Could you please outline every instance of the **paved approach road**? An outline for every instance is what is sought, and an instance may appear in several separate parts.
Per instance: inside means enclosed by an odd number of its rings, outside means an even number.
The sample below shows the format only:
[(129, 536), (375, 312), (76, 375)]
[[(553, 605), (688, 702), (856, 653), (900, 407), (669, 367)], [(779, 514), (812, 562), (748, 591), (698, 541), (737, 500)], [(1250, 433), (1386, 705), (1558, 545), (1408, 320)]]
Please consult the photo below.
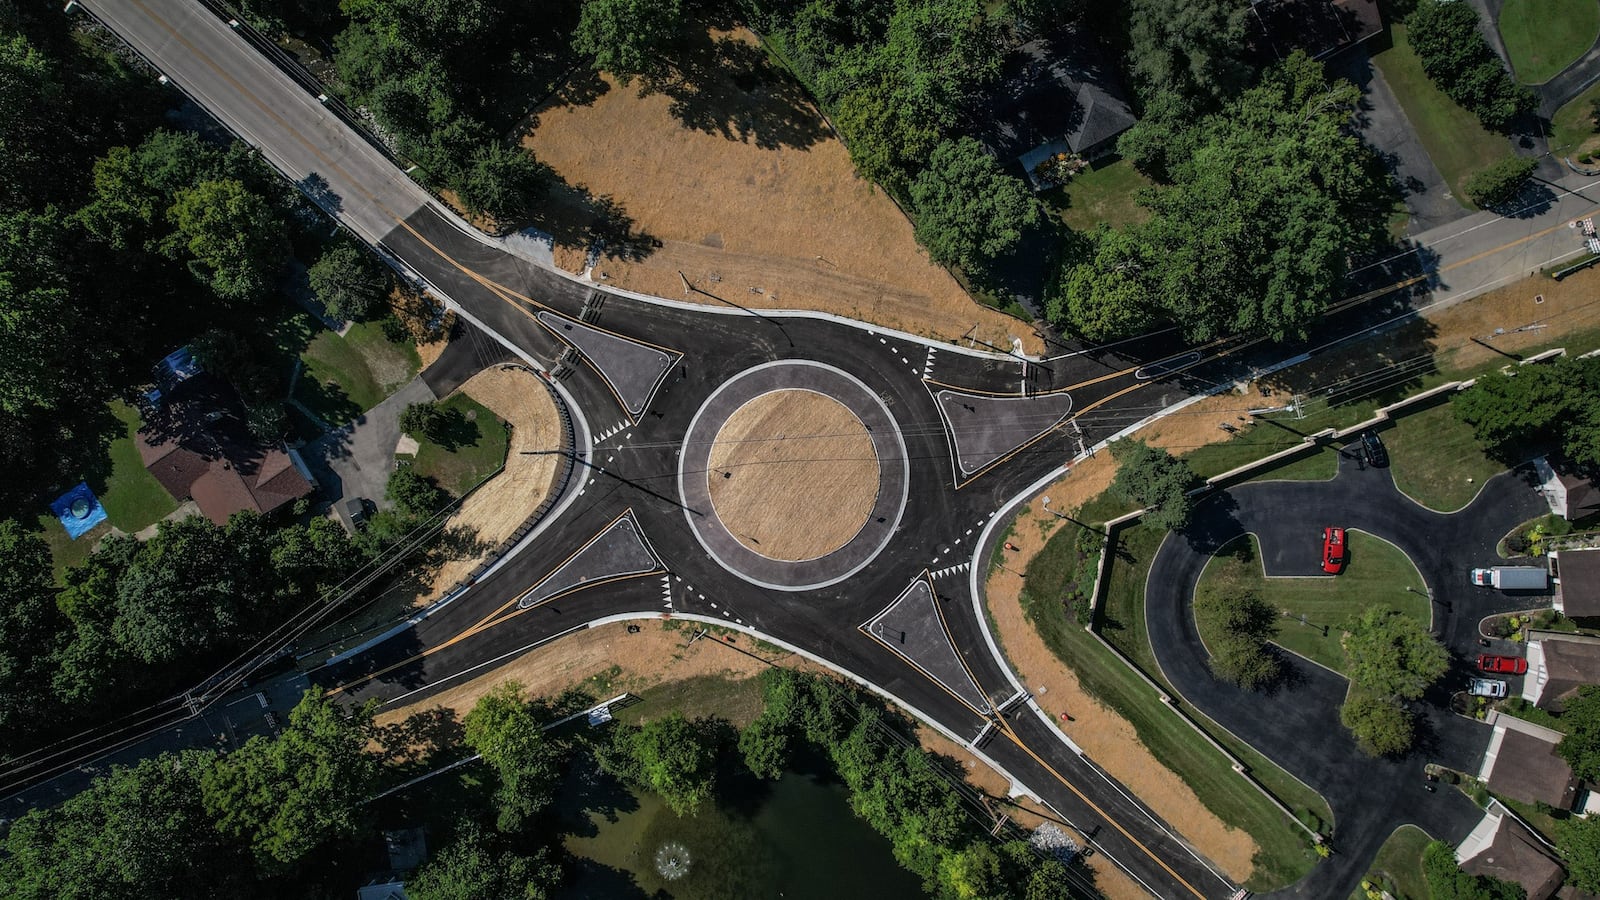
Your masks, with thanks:
[[(1344, 897), (1354, 890), (1380, 845), (1397, 826), (1414, 822), (1436, 838), (1456, 843), (1465, 837), (1482, 813), (1458, 790), (1424, 791), (1421, 766), (1429, 761), (1475, 772), (1490, 737), (1486, 726), (1446, 712), (1449, 691), (1461, 688), (1476, 649), (1477, 624), (1484, 615), (1532, 606), (1530, 599), (1470, 586), (1467, 571), (1497, 561), (1495, 544), (1517, 524), (1548, 510), (1525, 471), (1507, 472), (1487, 482), (1476, 500), (1449, 516), (1420, 507), (1396, 488), (1388, 469), (1362, 468), (1353, 453), (1341, 456), (1338, 477), (1328, 482), (1275, 481), (1243, 485), (1206, 500), (1185, 532), (1168, 536), (1153, 561), (1148, 581), (1146, 614), (1151, 643), (1163, 673), (1182, 697), (1325, 796), (1335, 814), (1335, 856), (1285, 893), (1305, 897)], [(1246, 692), (1211, 676), (1189, 605), (1204, 566), (1223, 545), (1247, 533), (1256, 535), (1267, 576), (1325, 577), (1320, 568), (1321, 530), (1328, 525), (1359, 529), (1397, 545), (1417, 566), (1433, 598), (1433, 627), (1454, 653), (1456, 668), (1422, 704), (1418, 748), (1402, 759), (1367, 758), (1339, 724), (1338, 711), (1348, 687), (1344, 678), (1292, 654), (1283, 654), (1289, 672), (1282, 686), (1264, 693)]]
[[(1030, 704), (994, 649), (976, 609), (971, 565), (988, 559), (996, 511), (1056, 472), (1078, 446), (1063, 426), (1069, 415), (1091, 443), (1236, 373), (1246, 345), (1221, 342), (1190, 350), (1165, 345), (1161, 338), (1029, 364), (1004, 354), (978, 353), (819, 315), (751, 312), (727, 296), (724, 307), (696, 307), (605, 291), (560, 274), (464, 225), (218, 18), (192, 0), (89, 0), (84, 6), (347, 226), (435, 288), (466, 316), (536, 368), (572, 370), (556, 384), (577, 422), (574, 487), (535, 539), (431, 619), (313, 676), (345, 694), (389, 700), (415, 694), (600, 618), (621, 615), (697, 616), (762, 633), (857, 677), (980, 752), (1095, 838), (1095, 847), (1158, 896), (1226, 897), (1235, 888), (1154, 816), (1083, 757)], [(716, 392), (757, 368), (782, 362), (805, 384), (804, 362), (862, 386), (860, 403), (885, 409), (895, 422), (904, 458), (879, 458), (885, 468), (904, 468), (903, 493), (890, 512), (862, 530), (874, 546), (846, 545), (851, 565), (800, 580), (819, 585), (801, 592), (772, 587), (717, 554), (715, 511), (686, 500), (685, 479), (713, 477), (706, 471), (684, 471), (684, 437)], [(1519, 220), (1465, 221), (1437, 252), (1411, 254), (1366, 269), (1363, 277), (1446, 288), (1445, 277), (1481, 284), (1494, 274), (1478, 268), (1543, 252), (1553, 229), (1514, 234), (1485, 249), (1487, 237), (1522, 228)], [(1563, 193), (1549, 205), (1558, 215), (1587, 201)], [(899, 637), (867, 626), (904, 620)]]

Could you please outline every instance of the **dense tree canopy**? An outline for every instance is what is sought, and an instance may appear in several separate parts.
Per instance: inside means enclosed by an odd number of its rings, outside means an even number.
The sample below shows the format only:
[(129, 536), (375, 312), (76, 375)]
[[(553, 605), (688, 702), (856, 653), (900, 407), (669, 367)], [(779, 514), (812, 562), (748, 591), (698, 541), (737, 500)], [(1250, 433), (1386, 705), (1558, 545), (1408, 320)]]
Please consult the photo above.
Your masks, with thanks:
[(268, 871), (288, 867), (328, 840), (353, 833), (361, 813), (359, 805), (375, 782), (380, 758), (366, 748), (374, 733), (370, 708), (347, 713), (319, 691), (312, 690), (290, 714), (288, 726), (276, 738), (255, 737), (201, 773), (201, 788), (205, 807), (222, 833), (243, 840), (252, 850), (259, 864)]
[(289, 255), (284, 224), (275, 208), (236, 179), (206, 180), (178, 192), (170, 212), (179, 234), (192, 257), (191, 268), (224, 301), (259, 302), (267, 296)]
[(1164, 449), (1156, 448), (1137, 438), (1125, 438), (1111, 443), (1111, 451), (1117, 463), (1117, 472), (1110, 488), (1113, 496), (1147, 511), (1143, 521), (1158, 528), (1172, 530), (1182, 528), (1188, 521), (1193, 505), (1188, 493), (1198, 479), (1187, 463), (1174, 457)]
[(310, 288), (329, 315), (337, 319), (354, 321), (368, 318), (381, 307), (390, 289), (390, 276), (372, 253), (348, 240), (341, 240), (327, 248), (307, 270)]
[(454, 840), (444, 847), (406, 881), (406, 896), (412, 900), (545, 900), (551, 895), (550, 889), (560, 884), (561, 872), (542, 847), (532, 858), (494, 849), (492, 837), (469, 823), (461, 826)]
[(34, 810), (16, 821), (9, 829), (0, 858), (0, 895), (20, 900), (168, 900), (175, 897), (226, 896), (243, 887), (249, 861), (213, 828), (199, 799), (198, 780), (215, 762), (209, 753), (192, 751), (149, 758), (130, 768), (118, 767), (57, 807)]
[(1344, 646), (1349, 663), (1349, 675), (1357, 687), (1379, 698), (1417, 699), (1449, 669), (1449, 652), (1428, 633), (1426, 626), (1413, 617), (1383, 606), (1372, 606), (1347, 624)]
[(495, 770), (500, 783), (495, 795), (499, 826), (502, 831), (513, 831), (550, 804), (560, 775), (558, 753), (545, 736), (541, 723), (533, 713), (519, 683), (510, 680), (499, 685), (479, 699), (464, 720), (466, 742)]
[(13, 735), (11, 740), (0, 740), (0, 757), (6, 747), (16, 745), (15, 735), (29, 735), (36, 731), (50, 710), (50, 686), (55, 666), (53, 657), (63, 643), (66, 622), (57, 606), (48, 547), (39, 537), (25, 532), (15, 521), (0, 519), (0, 735)]
[(1558, 751), (1567, 761), (1576, 776), (1591, 783), (1600, 781), (1600, 686), (1582, 686), (1576, 695), (1567, 700), (1561, 718), (1566, 734), (1558, 746)]
[(658, 793), (671, 811), (681, 816), (691, 814), (712, 796), (715, 784), (716, 742), (708, 720), (690, 720), (675, 711), (636, 727), (617, 727), (611, 745), (600, 759), (608, 771)]
[(1533, 111), (1538, 100), (1529, 88), (1516, 84), (1481, 32), (1478, 12), (1472, 5), (1442, 0), (1420, 0), (1406, 20), (1407, 36), (1427, 75), (1452, 99), (1473, 112), (1487, 128), (1505, 131), (1519, 115)]
[(1233, 95), (1250, 79), (1250, 67), (1242, 61), (1249, 4), (1243, 0), (1128, 0), (1129, 42), (1128, 59), (1137, 88), (1147, 104), (1163, 93), (1214, 107)]
[(1591, 893), (1600, 891), (1600, 819), (1592, 814), (1582, 817), (1571, 817), (1557, 823), (1556, 840), (1568, 872), (1570, 883), (1579, 889)]
[(1600, 360), (1563, 357), (1547, 363), (1517, 367), (1511, 374), (1495, 372), (1480, 376), (1472, 388), (1457, 395), (1453, 402), (1457, 417), (1473, 426), (1477, 439), (1504, 458), (1520, 457), (1531, 449), (1556, 449), (1579, 467), (1600, 467), (1600, 406), (1590, 401), (1600, 390)]
[(649, 81), (662, 78), (673, 69), (668, 51), (682, 24), (683, 13), (681, 0), (584, 0), (577, 28), (573, 37), (573, 47), (579, 53), (592, 57), (597, 68), (611, 73), (626, 85), (637, 77)]
[(1003, 172), (996, 160), (975, 139), (965, 138), (940, 143), (934, 150), (927, 166), (911, 184), (910, 193), (917, 212), (916, 236), (936, 262), (976, 271), (1016, 246), (1026, 228), (1036, 225), (1040, 219), (1038, 203), (1020, 180)]
[(1071, 331), (1097, 341), (1122, 336), (1162, 319), (1175, 322), (1192, 341), (1242, 333), (1280, 338), (1302, 334), (1330, 298), (1337, 296), (1351, 256), (1382, 239), (1392, 190), (1372, 154), (1347, 128), (1361, 92), (1348, 82), (1327, 82), (1320, 64), (1298, 52), (1266, 72), (1260, 82), (1216, 114), (1193, 120), (1148, 117), (1123, 137), (1123, 148), (1136, 165), (1165, 184), (1140, 195), (1139, 202), (1153, 212), (1149, 221), (1117, 232), (1104, 230), (1088, 235), (1088, 248), (1076, 265), (1067, 265), (1047, 300), (1047, 316)]

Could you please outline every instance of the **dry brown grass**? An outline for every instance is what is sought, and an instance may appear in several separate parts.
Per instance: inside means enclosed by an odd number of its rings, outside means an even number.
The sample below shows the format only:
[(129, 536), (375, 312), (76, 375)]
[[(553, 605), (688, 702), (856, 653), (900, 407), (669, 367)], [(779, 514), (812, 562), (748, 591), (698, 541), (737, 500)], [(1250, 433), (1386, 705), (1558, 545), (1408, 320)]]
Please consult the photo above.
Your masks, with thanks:
[[(569, 87), (534, 115), (536, 124), (523, 141), (568, 184), (613, 198), (631, 220), (635, 232), (660, 242), (642, 258), (605, 257), (595, 269), (595, 280), (657, 295), (715, 304), (711, 298), (685, 291), (679, 272), (696, 287), (733, 303), (756, 308), (798, 308), (832, 312), (931, 337), (955, 340), (977, 325), (979, 337), (1004, 345), (1016, 333), (1033, 353), (1043, 348), (1029, 326), (973, 301), (945, 270), (931, 263), (912, 238), (912, 226), (883, 192), (856, 176), (848, 154), (793, 83), (766, 62), (749, 31), (708, 32), (703, 46), (685, 53), (695, 62), (689, 85), (654, 94), (607, 77)], [(581, 272), (593, 217), (577, 190), (560, 186), (552, 191), (548, 227), (557, 237), (557, 264)]]
[(879, 463), (865, 426), (841, 402), (809, 390), (792, 389), (771, 392), (749, 401), (732, 414), (717, 435), (710, 454), (708, 478), (711, 498), (719, 519), (748, 549), (777, 560), (805, 560), (822, 556), (848, 543), (865, 523), (879, 492)]

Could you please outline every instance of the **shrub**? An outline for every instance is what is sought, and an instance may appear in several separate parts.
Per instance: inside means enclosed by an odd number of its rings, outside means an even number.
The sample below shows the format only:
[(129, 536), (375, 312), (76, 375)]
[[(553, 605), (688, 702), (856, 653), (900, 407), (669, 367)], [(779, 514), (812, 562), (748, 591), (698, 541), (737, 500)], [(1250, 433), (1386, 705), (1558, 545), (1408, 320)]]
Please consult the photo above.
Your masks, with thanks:
[(1518, 156), (1510, 156), (1470, 175), (1463, 186), (1470, 201), (1482, 208), (1492, 208), (1509, 202), (1516, 197), (1536, 168), (1534, 160)]
[(1534, 109), (1537, 101), (1532, 91), (1515, 83), (1481, 33), (1478, 13), (1470, 4), (1436, 0), (1422, 0), (1406, 20), (1410, 42), (1428, 76), (1453, 100), (1473, 112), (1486, 127), (1496, 131), (1505, 131), (1515, 118)]

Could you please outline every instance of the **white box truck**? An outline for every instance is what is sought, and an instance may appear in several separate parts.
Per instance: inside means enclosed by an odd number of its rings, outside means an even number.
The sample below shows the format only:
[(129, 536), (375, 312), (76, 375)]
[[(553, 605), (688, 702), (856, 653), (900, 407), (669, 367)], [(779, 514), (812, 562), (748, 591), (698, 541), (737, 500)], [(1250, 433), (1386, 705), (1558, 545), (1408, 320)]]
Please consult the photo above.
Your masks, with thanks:
[(1545, 568), (1529, 566), (1494, 566), (1496, 567), (1472, 569), (1471, 582), (1479, 586), (1488, 586), (1503, 590), (1542, 590), (1548, 587), (1548, 573)]

